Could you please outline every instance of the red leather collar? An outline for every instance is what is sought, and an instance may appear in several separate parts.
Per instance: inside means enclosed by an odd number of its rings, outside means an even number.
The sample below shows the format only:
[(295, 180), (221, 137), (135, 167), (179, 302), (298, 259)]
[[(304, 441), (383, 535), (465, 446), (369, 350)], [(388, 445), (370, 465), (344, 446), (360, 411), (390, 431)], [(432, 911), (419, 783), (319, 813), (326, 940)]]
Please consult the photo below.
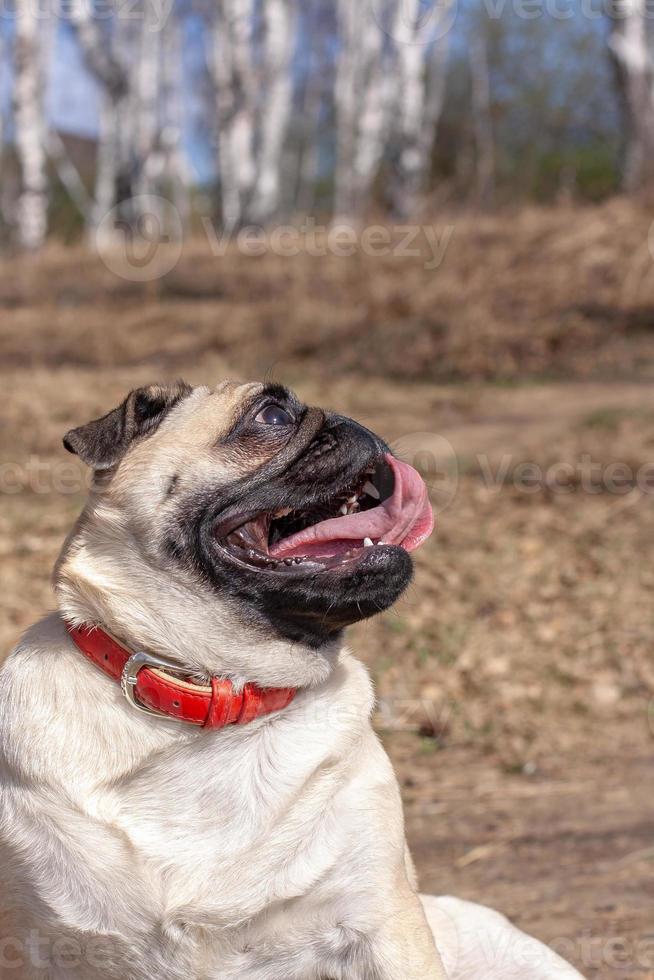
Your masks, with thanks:
[[(156, 716), (163, 716), (206, 728), (217, 729), (232, 724), (244, 724), (284, 708), (292, 701), (296, 693), (296, 688), (264, 689), (254, 684), (246, 684), (241, 691), (236, 691), (231, 681), (212, 677), (210, 688), (169, 674), (166, 667), (160, 666), (160, 658), (132, 654), (100, 627), (87, 625), (73, 626), (67, 624), (68, 632), (78, 648), (83, 654), (113, 680), (122, 682), (124, 692), (133, 706)], [(168, 666), (184, 676), (184, 668)]]

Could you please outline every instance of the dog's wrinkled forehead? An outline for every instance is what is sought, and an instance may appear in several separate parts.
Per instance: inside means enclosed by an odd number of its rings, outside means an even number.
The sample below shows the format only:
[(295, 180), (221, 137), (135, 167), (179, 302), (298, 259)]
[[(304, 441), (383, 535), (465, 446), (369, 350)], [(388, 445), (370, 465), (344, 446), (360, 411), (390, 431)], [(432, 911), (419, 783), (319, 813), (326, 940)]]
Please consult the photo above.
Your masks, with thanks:
[(225, 482), (241, 477), (269, 459), (282, 446), (273, 438), (261, 439), (246, 426), (247, 419), (261, 406), (270, 402), (293, 407), (297, 415), (303, 408), (290, 392), (278, 385), (224, 381), (213, 389), (204, 386), (195, 388), (180, 382), (170, 385), (154, 385), (132, 391), (122, 404), (104, 416), (69, 432), (64, 439), (65, 448), (78, 455), (100, 475), (110, 472), (114, 489), (150, 485), (152, 490), (173, 480), (180, 485), (202, 482), (204, 472), (213, 482), (220, 474)]
[(263, 394), (265, 387), (262, 383), (244, 383), (225, 381), (214, 388), (200, 387), (193, 389), (190, 394), (179, 402), (162, 423), (152, 442), (152, 448), (171, 448), (174, 444), (181, 448), (213, 449), (227, 439), (243, 414), (257, 397)]
[[(178, 486), (203, 483), (203, 472), (213, 482), (218, 477), (217, 466), (226, 481), (237, 478), (247, 471), (247, 461), (238, 450), (238, 443), (230, 447), (230, 436), (252, 404), (263, 394), (264, 386), (256, 383), (242, 383), (227, 381), (212, 389), (203, 386), (194, 389), (176, 404), (149, 438), (136, 440), (124, 460), (117, 478), (118, 485), (148, 480), (149, 476), (159, 481), (174, 478)], [(251, 456), (248, 464), (251, 469), (254, 461)]]

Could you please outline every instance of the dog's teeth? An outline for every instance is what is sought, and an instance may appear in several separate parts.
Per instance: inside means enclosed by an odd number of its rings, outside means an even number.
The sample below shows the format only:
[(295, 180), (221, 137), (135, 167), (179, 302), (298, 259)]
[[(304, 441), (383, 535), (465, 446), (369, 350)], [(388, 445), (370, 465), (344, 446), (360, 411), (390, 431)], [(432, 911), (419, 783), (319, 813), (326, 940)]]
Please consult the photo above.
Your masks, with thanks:
[(274, 513), (274, 518), (277, 519), (285, 517), (292, 513), (292, 508), (284, 508), (279, 510)]
[(369, 537), (365, 537), (363, 541), (363, 545), (365, 548), (372, 547), (374, 543), (373, 542)]
[(348, 514), (352, 514), (358, 512), (359, 508), (358, 498), (354, 495), (348, 499), (346, 505)]
[(367, 481), (362, 488), (364, 492), (375, 499), (380, 500), (380, 494), (376, 487), (369, 481)]
[(348, 513), (348, 508), (347, 504), (343, 504), (340, 509), (340, 511), (341, 515), (346, 516)]

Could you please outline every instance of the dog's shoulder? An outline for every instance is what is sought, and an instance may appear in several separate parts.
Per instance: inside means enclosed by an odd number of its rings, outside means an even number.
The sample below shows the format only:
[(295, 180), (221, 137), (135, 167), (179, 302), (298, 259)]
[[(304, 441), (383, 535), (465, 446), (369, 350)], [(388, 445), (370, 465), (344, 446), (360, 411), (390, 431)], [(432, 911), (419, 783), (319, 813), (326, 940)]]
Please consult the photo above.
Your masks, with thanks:
[[(68, 766), (74, 756), (88, 757), (88, 738), (84, 738), (84, 723), (88, 722), (88, 734), (93, 730), (93, 705), (97, 703), (100, 678), (96, 678), (76, 651), (60, 615), (53, 612), (28, 629), (10, 654), (0, 670), (0, 776), (3, 769), (20, 770), (23, 776), (48, 781), (48, 775), (63, 762)], [(79, 736), (79, 746), (73, 741)]]
[(51, 613), (27, 629), (9, 655), (0, 670), (0, 702), (3, 706), (2, 718), (6, 717), (14, 711), (27, 711), (32, 700), (29, 694), (34, 691), (35, 681), (37, 689), (47, 687), (48, 682), (56, 673), (61, 663), (60, 656), (71, 650), (71, 641), (61, 617), (56, 613)]
[(38, 723), (39, 716), (48, 710), (48, 699), (55, 694), (58, 659), (69, 642), (64, 625), (59, 616), (51, 614), (33, 625), (25, 632), (0, 669), (0, 770), (20, 768), (33, 753), (36, 734), (40, 727)]

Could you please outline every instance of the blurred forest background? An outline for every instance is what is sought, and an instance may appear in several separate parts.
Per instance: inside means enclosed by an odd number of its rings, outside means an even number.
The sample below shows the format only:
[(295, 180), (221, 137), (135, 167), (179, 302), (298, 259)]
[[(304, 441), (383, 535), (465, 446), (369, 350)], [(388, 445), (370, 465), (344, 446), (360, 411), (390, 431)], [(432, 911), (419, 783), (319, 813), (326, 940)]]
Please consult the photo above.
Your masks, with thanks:
[(499, 907), (578, 965), (586, 977), (654, 980), (654, 816), (651, 791), (654, 726), (654, 508), (654, 228), (654, 9), (648, 0), (3, 0), (0, 11), (0, 556), (3, 564), (1, 651), (53, 603), (48, 578), (62, 541), (83, 504), (87, 475), (60, 447), (63, 432), (111, 409), (136, 385), (183, 376), (193, 383), (273, 377), (295, 388), (304, 400), (350, 413), (381, 433), (426, 476), (438, 518), (438, 532), (418, 554), (416, 583), (394, 611), (352, 630), (352, 645), (370, 668), (381, 700), (375, 723), (399, 771), (411, 841), (424, 890), (453, 893)]
[(115, 206), (117, 221), (138, 222), (145, 195), (160, 195), (174, 203), (187, 233), (200, 213), (228, 226), (294, 219), (304, 214), (353, 218), (375, 213), (404, 220), (438, 212), (444, 205), (604, 200), (623, 186), (632, 190), (650, 181), (654, 164), (654, 99), (651, 16), (647, 0), (175, 0), (4, 0), (0, 54), (2, 192), (0, 202), (3, 240), (37, 249), (48, 232), (68, 242), (97, 227)]

